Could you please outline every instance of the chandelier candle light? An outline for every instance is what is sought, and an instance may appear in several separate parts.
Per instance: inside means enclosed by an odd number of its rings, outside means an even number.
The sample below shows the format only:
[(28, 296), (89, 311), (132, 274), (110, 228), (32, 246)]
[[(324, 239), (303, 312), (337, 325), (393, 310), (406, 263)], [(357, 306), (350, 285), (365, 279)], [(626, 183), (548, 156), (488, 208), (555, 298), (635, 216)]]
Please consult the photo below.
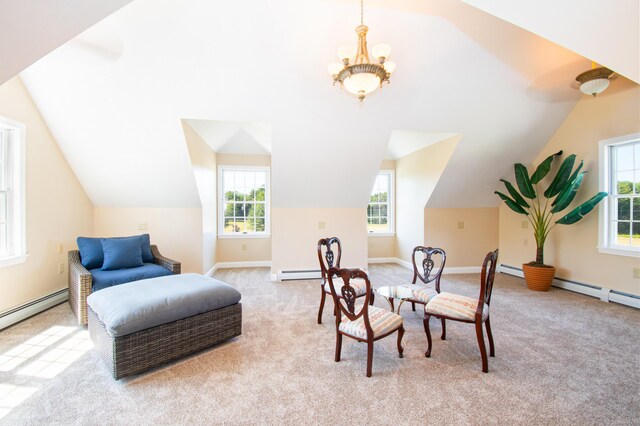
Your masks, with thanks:
[(343, 46), (338, 49), (338, 56), (342, 63), (331, 63), (327, 69), (333, 78), (334, 84), (338, 83), (349, 92), (358, 96), (358, 99), (362, 102), (366, 95), (374, 91), (385, 82), (389, 83), (389, 79), (395, 68), (395, 63), (387, 61), (391, 48), (387, 43), (374, 46), (372, 50), (373, 57), (377, 59), (377, 63), (370, 61), (366, 38), (368, 27), (363, 24), (363, 0), (361, 0), (361, 24), (355, 28), (358, 37), (357, 50), (352, 46)]

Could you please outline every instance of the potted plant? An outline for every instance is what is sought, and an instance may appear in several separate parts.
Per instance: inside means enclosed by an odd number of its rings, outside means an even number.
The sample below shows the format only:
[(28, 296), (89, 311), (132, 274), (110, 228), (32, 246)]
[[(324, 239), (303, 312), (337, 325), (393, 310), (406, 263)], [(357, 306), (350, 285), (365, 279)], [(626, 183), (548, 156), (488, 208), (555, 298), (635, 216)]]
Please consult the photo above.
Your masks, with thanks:
[(506, 204), (511, 210), (526, 216), (532, 226), (536, 243), (536, 260), (522, 266), (526, 282), (530, 289), (541, 291), (548, 291), (555, 274), (555, 268), (544, 264), (544, 245), (547, 237), (552, 229), (558, 224), (569, 225), (577, 222), (592, 210), (608, 193), (600, 192), (585, 202), (576, 207), (559, 219), (554, 221), (554, 216), (569, 207), (582, 183), (586, 171), (582, 171), (583, 161), (573, 170), (577, 156), (573, 154), (565, 158), (548, 187), (543, 191), (539, 186), (550, 170), (554, 159), (562, 155), (562, 151), (548, 157), (538, 166), (530, 177), (526, 167), (522, 164), (515, 164), (514, 168), (517, 188), (507, 180), (499, 179), (504, 183), (510, 197), (498, 191), (494, 191)]

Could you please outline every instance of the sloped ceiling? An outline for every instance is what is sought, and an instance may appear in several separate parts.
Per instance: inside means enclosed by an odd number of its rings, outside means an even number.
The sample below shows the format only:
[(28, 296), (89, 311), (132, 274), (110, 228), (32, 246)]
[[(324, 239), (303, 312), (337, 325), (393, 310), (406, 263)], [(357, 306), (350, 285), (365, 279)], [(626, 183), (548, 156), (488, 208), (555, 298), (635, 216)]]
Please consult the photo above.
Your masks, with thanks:
[(640, 84), (640, 0), (617, 0), (613, 2), (603, 2), (599, 0), (582, 0), (578, 2), (550, 0), (464, 0), (462, 0), (486, 12), (512, 23), (550, 40), (600, 64), (604, 64), (614, 71)]
[(23, 0), (0, 0), (0, 70), (0, 84), (5, 82), (42, 57), (128, 3), (132, 0)]
[[(327, 207), (364, 207), (374, 178), (394, 131), (461, 134), (462, 138), (429, 204), (435, 206), (484, 206), (497, 204), (492, 194), (498, 178), (507, 174), (514, 162), (531, 162), (582, 94), (570, 85), (575, 75), (589, 66), (589, 61), (561, 47), (466, 4), (450, 0), (380, 1), (365, 4), (365, 22), (369, 27), (369, 46), (385, 41), (392, 46), (391, 58), (398, 66), (390, 84), (367, 98), (363, 104), (331, 84), (326, 65), (335, 61), (337, 46), (356, 43), (354, 28), (359, 22), (359, 3), (352, 1), (316, 1), (294, 2), (285, 0), (232, 2), (201, 0), (136, 0), (78, 37), (97, 50), (64, 45), (23, 72), (21, 77), (68, 160), (92, 200), (97, 206), (198, 206), (199, 200), (181, 125), (181, 118), (227, 122), (260, 123), (271, 125), (272, 203), (274, 207)], [(119, 52), (109, 57), (95, 40), (103, 40), (107, 50)]]

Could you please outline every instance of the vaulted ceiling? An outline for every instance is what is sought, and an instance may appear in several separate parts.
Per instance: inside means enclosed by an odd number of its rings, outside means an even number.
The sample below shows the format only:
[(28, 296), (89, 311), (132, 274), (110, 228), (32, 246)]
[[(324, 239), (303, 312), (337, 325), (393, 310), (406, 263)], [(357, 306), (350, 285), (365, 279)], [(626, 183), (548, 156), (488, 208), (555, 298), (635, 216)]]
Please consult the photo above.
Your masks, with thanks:
[(270, 129), (273, 207), (321, 207), (330, 200), (333, 207), (364, 207), (376, 172), (388, 152), (409, 152), (419, 135), (458, 135), (462, 137), (429, 202), (430, 206), (464, 207), (496, 205), (492, 192), (499, 177), (506, 175), (514, 162), (531, 162), (582, 95), (572, 84), (574, 76), (590, 67), (590, 60), (480, 9), (482, 1), (463, 2), (447, 0), (365, 1), (365, 22), (369, 27), (369, 45), (385, 42), (392, 46), (391, 57), (398, 66), (390, 84), (367, 98), (363, 104), (331, 84), (326, 65), (334, 61), (337, 46), (356, 43), (354, 28), (359, 22), (359, 3), (352, 1), (284, 1), (136, 0), (43, 58), (21, 73), (22, 79), (66, 157), (93, 202), (99, 206), (196, 206), (200, 203), (181, 124), (185, 118), (195, 130), (226, 145), (230, 140), (249, 149)]

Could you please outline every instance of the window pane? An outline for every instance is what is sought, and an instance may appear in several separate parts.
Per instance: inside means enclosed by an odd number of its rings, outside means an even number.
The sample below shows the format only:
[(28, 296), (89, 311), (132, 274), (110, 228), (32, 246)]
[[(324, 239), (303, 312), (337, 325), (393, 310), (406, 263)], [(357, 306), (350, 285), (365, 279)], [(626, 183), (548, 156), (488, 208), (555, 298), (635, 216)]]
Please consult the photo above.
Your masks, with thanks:
[[(378, 225), (379, 223), (379, 218), (375, 218), (375, 217), (371, 219), (372, 223), (372, 225)], [(374, 227), (374, 229), (377, 229), (377, 227)]]
[(261, 218), (257, 218), (259, 219), (256, 219), (255, 231), (258, 232), (265, 232), (265, 219)]
[(633, 159), (634, 149), (633, 144), (626, 144), (615, 147), (615, 163), (616, 171), (625, 171), (632, 170), (634, 162)]
[(388, 190), (389, 184), (389, 176), (387, 175), (379, 175), (377, 179), (376, 185), (378, 190), (383, 191), (384, 191)]
[(246, 228), (245, 219), (243, 218), (236, 218), (235, 224), (236, 230), (235, 232), (241, 232), (239, 233), (246, 232)]
[(265, 205), (262, 203), (256, 203), (255, 206), (255, 216), (264, 218), (265, 216)]
[(370, 196), (370, 202), (378, 202), (379, 200), (379, 194), (377, 191)]
[(617, 203), (617, 220), (630, 220), (630, 198), (618, 198)]
[(379, 193), (379, 201), (382, 202), (387, 202), (388, 200), (388, 193), (386, 191)]
[(255, 187), (258, 188), (263, 188), (263, 190), (266, 186), (266, 172), (256, 172), (255, 175)]
[(371, 215), (375, 217), (380, 215), (380, 209), (379, 205), (375, 204), (371, 206), (372, 208), (371, 212), (372, 211)]
[(387, 205), (380, 205), (380, 216), (386, 218), (387, 216)]
[(246, 219), (245, 224), (245, 232), (255, 232), (255, 225), (256, 219), (252, 217), (250, 217)]
[(0, 225), (5, 224), (7, 221), (7, 194), (5, 193), (0, 193)]
[(632, 236), (631, 245), (635, 247), (640, 247), (640, 222), (633, 222), (632, 225)]
[(630, 245), (630, 222), (617, 222), (617, 235), (616, 244), (621, 245)]
[(640, 197), (634, 197), (633, 200), (633, 213), (632, 211), (633, 218), (631, 219), (640, 221)]
[(255, 199), (258, 201), (265, 201), (265, 188), (263, 187), (261, 187), (256, 190), (256, 195)]
[(232, 218), (225, 218), (224, 221), (224, 232), (230, 232), (228, 233), (237, 232), (235, 229), (235, 220)]
[(388, 221), (386, 217), (384, 218), (380, 218), (380, 224), (387, 225)]
[(230, 190), (226, 191), (225, 192), (225, 200), (227, 201), (231, 201), (235, 199), (235, 192)]
[(225, 203), (224, 208), (224, 217), (227, 218), (231, 217), (231, 219), (234, 215), (234, 204), (232, 203)]
[(223, 174), (224, 190), (225, 192), (233, 190), (235, 185), (234, 184), (234, 172), (232, 171), (225, 171)]
[(633, 194), (633, 171), (628, 171), (626, 172), (620, 172), (616, 173), (616, 193), (621, 195), (628, 194)]

